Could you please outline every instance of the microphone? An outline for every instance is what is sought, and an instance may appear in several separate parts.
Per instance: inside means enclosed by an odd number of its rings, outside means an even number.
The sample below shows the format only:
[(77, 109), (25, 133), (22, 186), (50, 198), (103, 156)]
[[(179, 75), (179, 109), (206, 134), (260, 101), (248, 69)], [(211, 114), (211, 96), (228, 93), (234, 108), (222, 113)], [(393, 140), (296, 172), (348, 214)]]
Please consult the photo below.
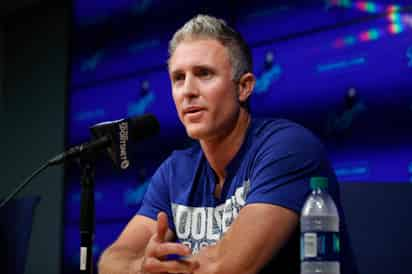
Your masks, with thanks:
[(160, 126), (155, 116), (150, 114), (140, 116), (117, 120), (98, 123), (90, 127), (90, 129), (94, 137), (94, 140), (70, 148), (66, 151), (56, 156), (48, 161), (48, 165), (56, 165), (70, 159), (78, 157), (84, 153), (96, 152), (107, 148), (107, 150), (111, 159), (117, 168), (126, 169), (130, 166), (128, 144), (129, 146), (129, 141), (136, 142), (159, 133)]

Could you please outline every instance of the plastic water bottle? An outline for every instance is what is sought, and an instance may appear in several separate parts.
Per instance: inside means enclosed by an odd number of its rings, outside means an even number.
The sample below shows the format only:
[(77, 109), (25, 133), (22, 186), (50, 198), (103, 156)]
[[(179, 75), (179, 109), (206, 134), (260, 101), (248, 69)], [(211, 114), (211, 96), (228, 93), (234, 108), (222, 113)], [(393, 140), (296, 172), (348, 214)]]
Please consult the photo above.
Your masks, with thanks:
[(301, 214), (300, 225), (301, 223), (301, 274), (340, 274), (339, 251), (340, 253), (339, 228), (339, 218), (338, 211), (332, 198), (327, 191), (328, 182), (326, 177), (312, 177), (310, 183), (312, 191), (305, 202)]

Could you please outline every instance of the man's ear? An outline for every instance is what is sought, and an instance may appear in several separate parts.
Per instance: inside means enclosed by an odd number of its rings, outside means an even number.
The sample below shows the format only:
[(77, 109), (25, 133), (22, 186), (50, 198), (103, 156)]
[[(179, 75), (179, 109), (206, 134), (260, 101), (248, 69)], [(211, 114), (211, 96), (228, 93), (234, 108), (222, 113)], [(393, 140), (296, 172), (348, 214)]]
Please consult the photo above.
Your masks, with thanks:
[(242, 103), (246, 102), (250, 95), (252, 94), (256, 81), (255, 77), (253, 73), (248, 72), (248, 73), (243, 74), (240, 79), (238, 85), (239, 94), (238, 95), (238, 100)]

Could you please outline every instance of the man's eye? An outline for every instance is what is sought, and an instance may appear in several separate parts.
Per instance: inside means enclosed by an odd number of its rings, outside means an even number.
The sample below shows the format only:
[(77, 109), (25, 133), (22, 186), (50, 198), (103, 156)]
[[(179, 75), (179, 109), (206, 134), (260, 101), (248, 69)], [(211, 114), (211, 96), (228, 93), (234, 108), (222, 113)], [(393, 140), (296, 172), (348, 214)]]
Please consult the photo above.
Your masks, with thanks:
[(199, 69), (198, 75), (203, 78), (210, 78), (212, 76), (212, 72), (210, 70), (206, 69), (201, 69), (200, 71)]
[(173, 82), (176, 82), (184, 80), (184, 75), (180, 74), (179, 75), (175, 75), (173, 78)]

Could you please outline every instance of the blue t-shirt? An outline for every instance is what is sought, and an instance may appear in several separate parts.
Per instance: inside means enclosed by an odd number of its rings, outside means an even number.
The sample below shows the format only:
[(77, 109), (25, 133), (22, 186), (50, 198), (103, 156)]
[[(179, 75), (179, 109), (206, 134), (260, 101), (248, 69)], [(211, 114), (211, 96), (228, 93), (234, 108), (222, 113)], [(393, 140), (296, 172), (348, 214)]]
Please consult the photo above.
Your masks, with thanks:
[[(219, 198), (215, 198), (216, 175), (207, 161), (199, 145), (183, 150), (173, 152), (171, 156), (163, 162), (153, 176), (142, 205), (138, 213), (156, 220), (159, 211), (167, 212), (170, 229), (175, 233), (178, 241), (188, 246), (196, 253), (203, 247), (216, 243), (230, 226), (243, 206), (255, 203), (267, 203), (287, 208), (299, 214), (310, 189), (309, 181), (312, 176), (326, 176), (329, 180), (328, 191), (334, 199), (341, 214), (340, 230), (342, 244), (341, 273), (353, 273), (347, 271), (351, 258), (347, 244), (347, 234), (340, 203), (339, 190), (335, 174), (327, 158), (326, 152), (317, 138), (304, 127), (283, 119), (252, 119), (244, 141), (238, 152), (226, 168), (226, 178)], [(260, 273), (300, 273), (299, 228), (297, 228), (290, 240)]]

